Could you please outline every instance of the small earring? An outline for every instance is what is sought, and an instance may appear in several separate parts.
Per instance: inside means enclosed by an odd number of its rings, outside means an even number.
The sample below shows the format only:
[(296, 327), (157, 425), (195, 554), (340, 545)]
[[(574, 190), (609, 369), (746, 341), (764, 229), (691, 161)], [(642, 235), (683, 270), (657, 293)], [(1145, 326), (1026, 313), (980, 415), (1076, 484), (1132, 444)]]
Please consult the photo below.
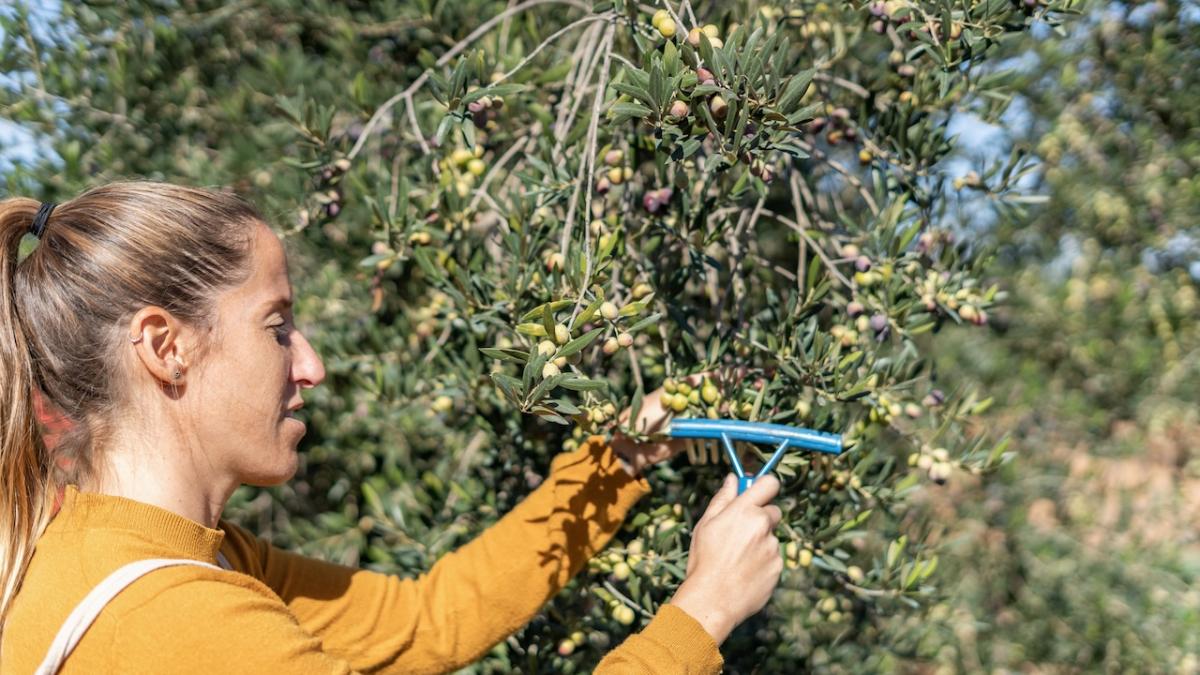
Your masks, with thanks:
[(135, 338), (130, 338), (131, 343), (135, 344), (139, 342), (144, 338), (140, 335)]

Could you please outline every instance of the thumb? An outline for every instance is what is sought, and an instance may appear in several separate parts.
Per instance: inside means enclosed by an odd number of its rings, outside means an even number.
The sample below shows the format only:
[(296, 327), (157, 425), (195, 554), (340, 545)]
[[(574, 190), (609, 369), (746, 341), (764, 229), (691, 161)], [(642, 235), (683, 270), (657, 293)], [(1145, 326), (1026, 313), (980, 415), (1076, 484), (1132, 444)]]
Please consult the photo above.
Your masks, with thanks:
[(743, 498), (756, 506), (764, 506), (776, 497), (780, 491), (781, 485), (779, 479), (773, 474), (772, 473), (755, 480), (742, 496)]
[(711, 500), (701, 520), (702, 522), (711, 519), (723, 511), (737, 496), (737, 478), (730, 472), (726, 477), (721, 487)]

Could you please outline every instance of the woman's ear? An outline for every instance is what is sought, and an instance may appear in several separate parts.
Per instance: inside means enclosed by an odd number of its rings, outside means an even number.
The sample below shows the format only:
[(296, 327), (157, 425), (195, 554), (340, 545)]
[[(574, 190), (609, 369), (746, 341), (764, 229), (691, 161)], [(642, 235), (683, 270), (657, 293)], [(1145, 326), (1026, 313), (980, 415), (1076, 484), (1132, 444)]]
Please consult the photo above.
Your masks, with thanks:
[(184, 356), (186, 339), (183, 335), (183, 325), (161, 306), (147, 306), (142, 309), (131, 319), (128, 336), (140, 362), (155, 379), (172, 384), (178, 384), (182, 382), (186, 361)]

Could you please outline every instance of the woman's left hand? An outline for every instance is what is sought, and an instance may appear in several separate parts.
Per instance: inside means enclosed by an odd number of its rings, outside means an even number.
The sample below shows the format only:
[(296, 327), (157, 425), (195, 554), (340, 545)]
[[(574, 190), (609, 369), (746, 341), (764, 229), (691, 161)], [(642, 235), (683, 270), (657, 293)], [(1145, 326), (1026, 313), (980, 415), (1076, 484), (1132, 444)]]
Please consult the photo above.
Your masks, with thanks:
[[(653, 464), (671, 459), (686, 448), (685, 441), (678, 439), (667, 439), (655, 442), (638, 442), (618, 431), (613, 434), (612, 444), (613, 450), (624, 462), (634, 475), (640, 475), (644, 468)], [(659, 388), (645, 396), (637, 419), (632, 427), (642, 433), (652, 434), (663, 431), (670, 417), (668, 410), (662, 404), (663, 389)], [(705, 373), (698, 373), (679, 380), (697, 388), (703, 381)], [(631, 412), (631, 408), (625, 408), (618, 417), (619, 424), (623, 426), (627, 424)]]

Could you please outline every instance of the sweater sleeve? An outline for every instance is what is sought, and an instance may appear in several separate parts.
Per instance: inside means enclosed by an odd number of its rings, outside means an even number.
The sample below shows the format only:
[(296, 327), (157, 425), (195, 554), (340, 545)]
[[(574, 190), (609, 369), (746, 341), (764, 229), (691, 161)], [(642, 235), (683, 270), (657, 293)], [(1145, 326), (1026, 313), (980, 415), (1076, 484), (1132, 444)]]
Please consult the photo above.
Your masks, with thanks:
[(644, 630), (628, 638), (602, 660), (594, 671), (594, 675), (621, 675), (634, 674), (659, 675), (703, 675), (720, 673), (723, 667), (723, 660), (715, 640), (691, 615), (674, 605), (664, 604)]
[(364, 672), (404, 673), (447, 672), (471, 663), (527, 622), (613, 535), (634, 503), (650, 489), (645, 480), (627, 474), (602, 436), (592, 436), (576, 451), (557, 456), (545, 481), (515, 508), (471, 542), (439, 559), (426, 574), (410, 579), (342, 566), (286, 552), (223, 520), (221, 524), (228, 534), (222, 549), (236, 570), (254, 576), (280, 596), (304, 630), (320, 640), (326, 653)]

